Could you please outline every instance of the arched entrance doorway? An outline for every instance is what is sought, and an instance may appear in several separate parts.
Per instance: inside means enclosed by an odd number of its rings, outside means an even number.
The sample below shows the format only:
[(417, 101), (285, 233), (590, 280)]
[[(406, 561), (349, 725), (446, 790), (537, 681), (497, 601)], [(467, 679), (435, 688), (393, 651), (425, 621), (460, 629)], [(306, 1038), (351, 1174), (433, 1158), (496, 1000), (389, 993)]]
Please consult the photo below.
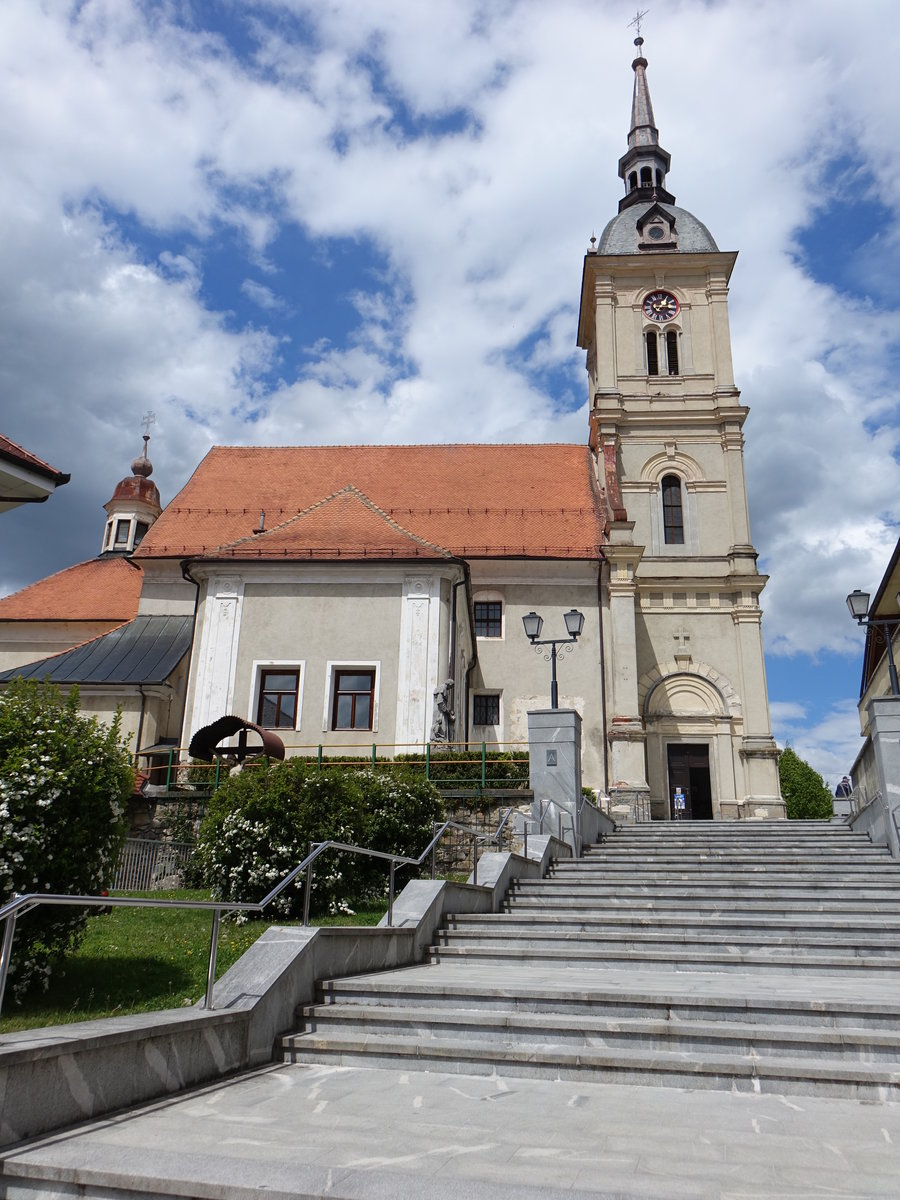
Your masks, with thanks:
[[(665, 821), (674, 819), (715, 820), (734, 814), (736, 788), (734, 742), (740, 715), (740, 702), (727, 680), (707, 665), (679, 662), (661, 666), (640, 681), (643, 717), (646, 733), (648, 782), (650, 786), (652, 819)], [(685, 801), (676, 808), (673, 798), (678, 787)]]
[[(668, 791), (671, 819), (708, 820), (713, 819), (709, 750), (708, 744), (670, 743), (667, 747)], [(684, 808), (676, 810), (674, 799), (677, 790), (684, 798)]]

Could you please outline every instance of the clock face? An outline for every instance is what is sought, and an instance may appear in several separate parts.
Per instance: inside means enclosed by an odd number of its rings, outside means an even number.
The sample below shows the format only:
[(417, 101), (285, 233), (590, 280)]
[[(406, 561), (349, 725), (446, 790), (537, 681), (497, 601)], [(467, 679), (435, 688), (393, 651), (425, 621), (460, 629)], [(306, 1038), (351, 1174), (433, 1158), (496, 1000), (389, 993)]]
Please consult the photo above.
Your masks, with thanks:
[(679, 313), (679, 304), (676, 298), (668, 292), (659, 290), (648, 294), (643, 302), (643, 312), (646, 317), (658, 322), (664, 322), (672, 319)]

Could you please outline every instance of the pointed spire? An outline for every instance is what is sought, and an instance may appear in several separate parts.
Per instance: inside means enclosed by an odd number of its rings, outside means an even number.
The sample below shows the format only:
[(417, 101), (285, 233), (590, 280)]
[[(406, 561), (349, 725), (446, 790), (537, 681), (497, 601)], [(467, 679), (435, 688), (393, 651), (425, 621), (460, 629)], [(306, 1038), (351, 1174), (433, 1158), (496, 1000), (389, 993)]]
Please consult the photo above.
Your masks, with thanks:
[(619, 203), (619, 211), (633, 204), (656, 200), (673, 205), (675, 198), (665, 189), (666, 177), (670, 164), (670, 155), (660, 146), (646, 74), (648, 64), (642, 50), (644, 39), (639, 35), (633, 40), (637, 52), (632, 64), (635, 75), (630, 128), (627, 141), (628, 151), (619, 161), (619, 175), (625, 181), (626, 195)]
[(644, 39), (639, 36), (633, 41), (639, 52), (631, 64), (635, 74), (631, 121), (631, 127), (628, 137), (628, 148), (640, 146), (658, 146), (658, 131), (655, 125), (651, 99), (646, 76), (647, 60), (643, 57), (641, 49)]

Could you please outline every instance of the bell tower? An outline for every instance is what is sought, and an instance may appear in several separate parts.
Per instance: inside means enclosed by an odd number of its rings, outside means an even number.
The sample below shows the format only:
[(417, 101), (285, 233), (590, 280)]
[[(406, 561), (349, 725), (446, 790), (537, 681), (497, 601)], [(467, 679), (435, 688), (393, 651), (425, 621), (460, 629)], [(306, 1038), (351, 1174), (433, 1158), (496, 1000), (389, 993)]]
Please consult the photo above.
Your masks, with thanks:
[[(743, 456), (743, 427), (748, 413), (733, 378), (727, 296), (736, 253), (720, 251), (704, 223), (676, 204), (667, 182), (671, 156), (660, 145), (649, 92), (642, 37), (635, 38), (633, 103), (627, 149), (618, 166), (626, 190), (615, 215), (585, 256), (577, 343), (586, 351), (590, 406), (590, 440), (611, 517), (604, 575), (606, 689), (610, 700), (607, 732), (613, 805), (620, 819), (710, 819), (785, 815), (777, 775), (777, 750), (771, 734), (762, 645), (760, 597), (767, 579), (759, 574), (751, 541)], [(686, 803), (676, 808), (673, 799), (679, 787)]]
[(149, 528), (155, 521), (162, 511), (159, 491), (150, 478), (153, 468), (148, 456), (149, 430), (156, 417), (149, 411), (144, 418), (143, 451), (131, 464), (132, 475), (119, 481), (111, 498), (104, 506), (107, 515), (100, 555), (130, 555), (134, 553)]

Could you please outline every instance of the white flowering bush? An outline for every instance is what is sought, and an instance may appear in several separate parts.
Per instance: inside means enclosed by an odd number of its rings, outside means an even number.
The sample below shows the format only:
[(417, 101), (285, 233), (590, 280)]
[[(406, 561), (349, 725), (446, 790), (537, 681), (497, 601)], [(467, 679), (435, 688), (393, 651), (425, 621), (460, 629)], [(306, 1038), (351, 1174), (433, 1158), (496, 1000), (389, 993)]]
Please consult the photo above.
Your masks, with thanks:
[[(401, 855), (418, 856), (432, 837), (432, 823), (443, 816), (440, 795), (431, 783), (404, 770), (388, 773), (337, 767), (321, 770), (307, 760), (296, 758), (244, 771), (225, 780), (211, 800), (201, 827), (195, 859), (215, 897), (238, 901), (258, 901), (308, 854), (309, 843), (331, 840)], [(310, 911), (315, 914), (351, 913), (361, 904), (387, 894), (389, 871), (386, 861), (328, 850), (314, 864)], [(304, 879), (301, 875), (273, 904), (269, 911), (294, 918), (302, 914)], [(399, 886), (411, 876), (406, 867)]]
[[(53, 685), (18, 679), (0, 693), (0, 903), (5, 903), (13, 893), (97, 893), (111, 882), (125, 830), (124, 814), (134, 777), (127, 748), (122, 740), (118, 717), (109, 727), (79, 714), (76, 690), (65, 699)], [(87, 915), (84, 909), (45, 906), (18, 917), (9, 980), (14, 998), (18, 999), (32, 986), (47, 986), (52, 969), (81, 938)]]

